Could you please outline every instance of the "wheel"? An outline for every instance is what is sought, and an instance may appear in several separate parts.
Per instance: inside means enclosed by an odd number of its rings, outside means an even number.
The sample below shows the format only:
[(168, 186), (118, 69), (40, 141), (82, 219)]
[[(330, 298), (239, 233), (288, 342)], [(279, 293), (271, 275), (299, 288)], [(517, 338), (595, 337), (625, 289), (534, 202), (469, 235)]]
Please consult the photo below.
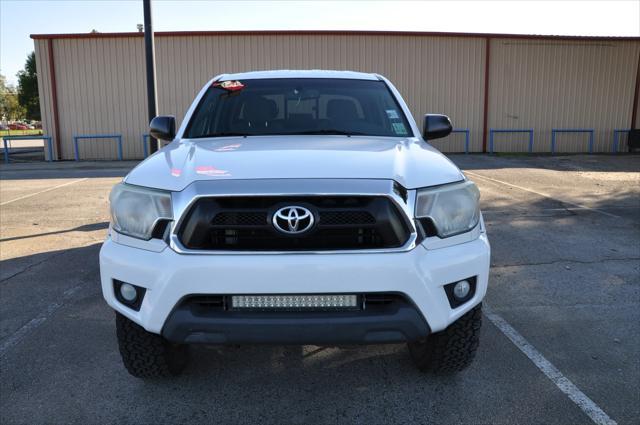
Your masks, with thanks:
[(187, 346), (172, 344), (159, 335), (147, 331), (142, 327), (116, 312), (116, 330), (120, 354), (126, 368), (131, 375), (140, 378), (150, 378), (171, 376), (179, 374), (187, 364)]
[(442, 374), (454, 373), (461, 371), (470, 365), (474, 359), (479, 342), (479, 335), (482, 322), (481, 303), (456, 321), (443, 331), (429, 335), (425, 340), (408, 343), (410, 354), (414, 363), (421, 371)]

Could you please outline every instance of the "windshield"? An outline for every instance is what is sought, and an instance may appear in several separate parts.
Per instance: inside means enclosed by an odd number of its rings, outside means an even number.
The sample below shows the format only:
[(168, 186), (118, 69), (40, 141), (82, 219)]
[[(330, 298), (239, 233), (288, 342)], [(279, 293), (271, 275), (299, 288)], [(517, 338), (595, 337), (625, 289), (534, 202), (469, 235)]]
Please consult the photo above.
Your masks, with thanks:
[(187, 128), (185, 138), (268, 135), (315, 134), (332, 134), (407, 137), (412, 135), (407, 119), (386, 84), (382, 81), (343, 79), (256, 79), (254, 80), (218, 82), (210, 87), (197, 108)]

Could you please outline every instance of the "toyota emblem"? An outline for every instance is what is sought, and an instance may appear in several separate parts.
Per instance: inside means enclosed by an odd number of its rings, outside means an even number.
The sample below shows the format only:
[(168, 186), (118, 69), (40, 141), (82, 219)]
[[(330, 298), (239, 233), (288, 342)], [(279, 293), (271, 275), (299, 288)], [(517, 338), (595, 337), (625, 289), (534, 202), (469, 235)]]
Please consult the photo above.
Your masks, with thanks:
[(314, 223), (314, 217), (311, 211), (304, 207), (298, 206), (287, 206), (277, 210), (273, 215), (272, 222), (274, 227), (281, 232), (288, 234), (298, 234), (303, 233), (310, 229)]

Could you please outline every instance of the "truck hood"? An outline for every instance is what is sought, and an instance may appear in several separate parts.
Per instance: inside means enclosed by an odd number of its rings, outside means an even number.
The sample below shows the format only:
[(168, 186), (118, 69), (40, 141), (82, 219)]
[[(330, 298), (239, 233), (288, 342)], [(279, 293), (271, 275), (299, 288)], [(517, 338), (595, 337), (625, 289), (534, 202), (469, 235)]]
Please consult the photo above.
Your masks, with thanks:
[(392, 179), (408, 189), (437, 185), (458, 181), (464, 178), (458, 168), (436, 149), (415, 138), (403, 139), (387, 137), (353, 136), (260, 136), (199, 139), (187, 139), (169, 144), (134, 168), (125, 179), (126, 183), (179, 192), (196, 180), (253, 179), (307, 179), (311, 178), (354, 179)]

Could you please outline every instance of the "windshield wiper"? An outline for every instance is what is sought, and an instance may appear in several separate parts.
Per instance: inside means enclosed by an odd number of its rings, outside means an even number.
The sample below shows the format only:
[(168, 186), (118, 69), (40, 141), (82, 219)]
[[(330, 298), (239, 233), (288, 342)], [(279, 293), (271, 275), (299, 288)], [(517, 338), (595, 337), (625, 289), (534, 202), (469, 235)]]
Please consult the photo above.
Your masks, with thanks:
[(191, 137), (195, 139), (198, 138), (205, 138), (224, 137), (240, 136), (245, 137), (250, 136), (253, 134), (238, 132), (222, 132), (218, 133), (213, 133)]
[(193, 139), (204, 138), (227, 137), (239, 136), (237, 137), (257, 136), (299, 135), (342, 135), (349, 136), (366, 135), (366, 133), (339, 130), (335, 129), (321, 129), (319, 130), (309, 130), (292, 132), (272, 133), (256, 134), (237, 132), (227, 132), (213, 133), (191, 137)]
[(317, 130), (312, 130), (296, 132), (288, 133), (283, 133), (286, 135), (344, 135), (348, 136), (359, 135), (366, 135), (365, 133), (349, 131), (344, 131), (336, 129), (321, 129)]

